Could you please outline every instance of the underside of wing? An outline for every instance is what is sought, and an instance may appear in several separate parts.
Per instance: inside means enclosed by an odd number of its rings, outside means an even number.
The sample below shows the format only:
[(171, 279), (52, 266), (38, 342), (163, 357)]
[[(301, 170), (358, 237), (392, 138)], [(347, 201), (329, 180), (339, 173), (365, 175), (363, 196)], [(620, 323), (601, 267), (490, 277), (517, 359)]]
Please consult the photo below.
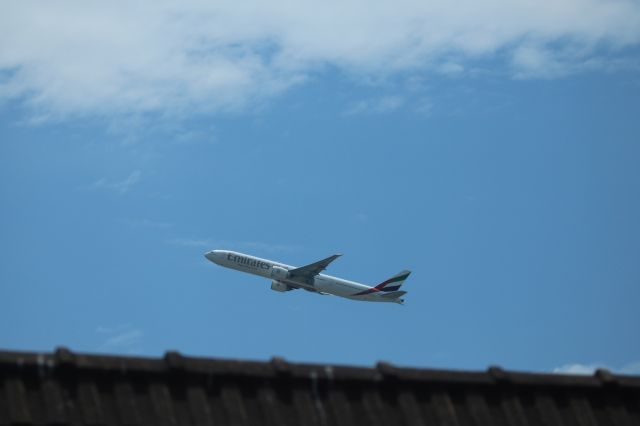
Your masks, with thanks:
[(289, 274), (292, 279), (299, 280), (305, 282), (307, 282), (327, 268), (329, 264), (342, 255), (340, 254), (336, 254), (327, 258), (311, 264), (290, 270), (289, 269)]
[(322, 295), (330, 295), (330, 293), (323, 292), (319, 291), (309, 288), (304, 287), (300, 287), (307, 291), (317, 294)]

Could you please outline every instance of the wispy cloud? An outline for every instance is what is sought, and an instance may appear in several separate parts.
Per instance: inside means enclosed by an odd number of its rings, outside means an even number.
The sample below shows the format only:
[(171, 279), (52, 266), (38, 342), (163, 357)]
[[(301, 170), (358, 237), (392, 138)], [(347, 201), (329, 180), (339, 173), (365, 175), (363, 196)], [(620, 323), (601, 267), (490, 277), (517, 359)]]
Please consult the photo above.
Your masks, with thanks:
[(157, 112), (165, 117), (206, 112), (233, 111), (259, 108), (263, 102), (304, 81), (327, 65), (356, 77), (359, 82), (375, 76), (404, 75), (423, 75), (426, 71), (460, 76), (476, 59), (507, 59), (499, 66), (519, 78), (553, 78), (581, 70), (602, 67), (626, 55), (623, 48), (640, 43), (640, 3), (634, 0), (556, 0), (543, 6), (532, 0), (447, 1), (443, 0), (378, 2), (359, 0), (316, 2), (309, 0), (297, 2), (282, 1), (207, 2), (199, 0), (178, 2), (142, 0), (133, 4), (124, 0), (105, 2), (25, 0), (5, 3), (0, 18), (0, 99), (20, 99), (40, 121), (87, 115), (128, 118)]
[(593, 374), (598, 369), (606, 369), (617, 373), (638, 375), (640, 372), (640, 361), (636, 361), (618, 368), (605, 365), (601, 363), (592, 363), (588, 364), (576, 363), (568, 364), (558, 367), (553, 370), (554, 373), (568, 374), (589, 375)]
[(465, 70), (463, 65), (459, 63), (450, 61), (446, 61), (437, 67), (437, 71), (442, 74), (450, 76), (459, 76), (463, 74)]
[(240, 241), (236, 242), (228, 241), (216, 241), (211, 239), (201, 238), (176, 238), (168, 241), (169, 244), (186, 247), (190, 247), (208, 249), (225, 249), (248, 250), (252, 250), (260, 252), (273, 253), (292, 251), (298, 249), (298, 246), (286, 244), (270, 243), (255, 241)]
[(238, 246), (242, 247), (246, 247), (248, 249), (253, 249), (258, 250), (264, 252), (274, 253), (292, 251), (297, 250), (298, 246), (285, 244), (268, 243), (253, 241), (239, 242)]
[(602, 368), (609, 368), (605, 366), (600, 364), (585, 364), (575, 363), (573, 364), (566, 364), (556, 368), (554, 368), (553, 373), (569, 374), (590, 375), (594, 373), (597, 369)]
[(205, 239), (183, 238), (178, 238), (176, 239), (172, 239), (168, 241), (169, 244), (186, 247), (208, 248), (212, 248), (217, 245), (211, 240)]
[(129, 324), (125, 324), (112, 327), (107, 327), (101, 326), (96, 329), (97, 334), (107, 337), (98, 349), (102, 351), (116, 351), (130, 353), (140, 352), (140, 343), (144, 334), (141, 329), (134, 328)]
[(96, 190), (103, 189), (114, 191), (120, 194), (124, 194), (130, 191), (140, 180), (142, 174), (140, 170), (135, 170), (123, 180), (117, 181), (110, 181), (105, 178), (102, 178), (94, 182), (85, 188), (92, 190)]
[(381, 114), (394, 111), (401, 107), (404, 103), (404, 99), (399, 96), (385, 96), (383, 97), (374, 99), (362, 100), (353, 103), (345, 110), (345, 115), (377, 114)]
[(148, 228), (163, 229), (167, 229), (173, 227), (173, 224), (166, 222), (157, 221), (146, 219), (139, 220), (126, 220), (125, 223), (134, 228)]
[(637, 362), (630, 363), (626, 365), (622, 368), (620, 370), (621, 373), (627, 374), (640, 375), (640, 361), (635, 361)]
[(431, 115), (434, 107), (434, 102), (429, 98), (423, 97), (417, 101), (413, 109), (415, 113), (426, 117)]

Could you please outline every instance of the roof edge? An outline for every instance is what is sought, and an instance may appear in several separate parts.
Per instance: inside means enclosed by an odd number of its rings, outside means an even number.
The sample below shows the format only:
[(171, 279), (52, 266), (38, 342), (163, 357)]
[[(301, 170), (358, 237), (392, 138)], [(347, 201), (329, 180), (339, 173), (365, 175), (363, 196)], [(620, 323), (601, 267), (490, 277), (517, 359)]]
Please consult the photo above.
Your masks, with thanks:
[(98, 370), (103, 372), (164, 374), (177, 372), (191, 374), (272, 377), (286, 377), (294, 379), (346, 380), (369, 381), (396, 380), (415, 382), (458, 384), (462, 385), (535, 386), (604, 387), (629, 387), (640, 388), (640, 376), (623, 375), (600, 369), (592, 375), (579, 375), (509, 371), (493, 365), (484, 371), (469, 371), (400, 367), (388, 362), (379, 362), (373, 367), (302, 363), (292, 363), (281, 357), (275, 357), (268, 361), (255, 361), (198, 357), (186, 356), (177, 351), (168, 351), (162, 358), (76, 353), (65, 347), (58, 347), (53, 353), (10, 351), (0, 350), (0, 371), (32, 369), (36, 368), (40, 371)]

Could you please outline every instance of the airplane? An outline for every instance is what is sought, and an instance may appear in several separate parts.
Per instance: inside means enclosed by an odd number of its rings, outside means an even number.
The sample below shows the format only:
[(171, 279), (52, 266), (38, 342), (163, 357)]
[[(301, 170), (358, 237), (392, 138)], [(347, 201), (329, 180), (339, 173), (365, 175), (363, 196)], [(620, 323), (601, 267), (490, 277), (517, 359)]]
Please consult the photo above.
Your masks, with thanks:
[(323, 295), (333, 295), (354, 300), (374, 302), (389, 302), (404, 304), (403, 297), (408, 292), (399, 290), (401, 286), (408, 277), (411, 271), (405, 270), (373, 287), (320, 273), (327, 268), (329, 264), (342, 255), (335, 254), (324, 259), (301, 267), (296, 267), (237, 252), (225, 250), (211, 250), (204, 255), (208, 260), (221, 266), (271, 279), (271, 289), (280, 292), (284, 292), (296, 289), (302, 289)]

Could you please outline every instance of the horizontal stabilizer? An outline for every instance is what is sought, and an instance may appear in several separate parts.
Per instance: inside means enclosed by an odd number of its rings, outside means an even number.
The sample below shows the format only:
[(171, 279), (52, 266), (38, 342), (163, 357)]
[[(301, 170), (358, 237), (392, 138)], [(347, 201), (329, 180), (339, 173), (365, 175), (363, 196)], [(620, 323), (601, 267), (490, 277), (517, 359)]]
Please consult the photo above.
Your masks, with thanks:
[(383, 294), (380, 296), (386, 299), (393, 299), (398, 298), (406, 294), (408, 292), (404, 291), (396, 291), (384, 294)]

